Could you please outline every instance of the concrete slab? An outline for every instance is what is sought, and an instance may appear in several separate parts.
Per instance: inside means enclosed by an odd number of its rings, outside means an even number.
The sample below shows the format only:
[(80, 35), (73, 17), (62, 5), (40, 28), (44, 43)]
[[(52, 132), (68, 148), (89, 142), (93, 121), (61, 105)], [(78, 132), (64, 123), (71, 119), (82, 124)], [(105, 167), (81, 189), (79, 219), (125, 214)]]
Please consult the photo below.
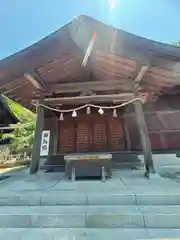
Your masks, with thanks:
[(179, 205), (173, 206), (169, 206), (165, 205), (163, 206), (140, 206), (138, 207), (143, 214), (180, 214), (180, 207)]
[[(86, 240), (86, 234), (85, 229), (79, 228), (70, 229), (66, 228), (67, 229), (57, 228), (52, 229), (54, 228), (45, 229), (44, 227), (44, 231), (41, 229), (27, 229), (22, 235), (22, 239), (25, 240), (39, 240), (43, 239), (54, 240), (77, 240)], [(43, 238), (44, 236), (45, 234), (45, 238)]]
[[(41, 191), (31, 191), (31, 193), (27, 191), (25, 192), (5, 193), (1, 194), (0, 199), (0, 206), (59, 206), (63, 206), (72, 205), (76, 206), (87, 205), (110, 205), (108, 206), (119, 205), (176, 205), (180, 204), (180, 194), (172, 192), (162, 192), (159, 190), (148, 191), (148, 193), (144, 193), (145, 189), (141, 189), (141, 191), (134, 191), (134, 193), (130, 191), (110, 191), (106, 190), (101, 193), (90, 191), (88, 193), (72, 191), (63, 191), (56, 190), (58, 191), (51, 190), (47, 192)], [(32, 197), (28, 197), (30, 193)]]
[(163, 239), (168, 239), (166, 240), (170, 239), (168, 240), (173, 239), (180, 239), (180, 230), (178, 229), (147, 229), (147, 232), (150, 237), (150, 238)]
[(0, 227), (12, 227), (16, 228), (21, 227), (25, 228), (34, 227), (85, 227), (85, 213), (86, 211), (84, 207), (79, 207), (71, 206), (67, 207), (63, 206), (61, 207), (53, 206), (49, 207), (45, 206), (39, 207), (27, 207), (23, 206), (25, 207), (0, 207)]
[(42, 240), (40, 239), (47, 240), (60, 240), (58, 239), (65, 240), (91, 240), (97, 240), (101, 239), (106, 240), (119, 239), (120, 235), (122, 239), (144, 239), (148, 237), (148, 234), (146, 230), (138, 229), (124, 229), (126, 230), (120, 229), (84, 229), (80, 228), (68, 229), (57, 228), (53, 229), (54, 228), (49, 228), (47, 229), (43, 228), (37, 229), (39, 228), (24, 229), (20, 228), (14, 229), (11, 228), (7, 229), (0, 229), (0, 239), (25, 240)]
[(107, 190), (126, 190), (127, 188), (120, 179), (112, 179), (110, 180), (105, 181), (107, 182), (97, 181), (77, 181), (73, 182), (69, 181), (62, 181), (57, 183), (53, 188), (53, 189), (60, 190), (68, 190), (81, 191), (88, 192), (93, 190), (95, 193), (95, 191), (97, 192)]
[(89, 228), (145, 228), (144, 224), (143, 217), (141, 213), (137, 207), (133, 206), (89, 206), (87, 207), (86, 220), (86, 226)]
[(0, 227), (22, 227), (26, 228), (33, 227), (56, 227), (54, 228), (61, 227), (86, 227), (91, 228), (106, 227), (110, 228), (127, 227), (144, 227), (143, 217), (141, 213), (137, 207), (133, 206), (60, 206), (44, 206), (38, 207), (30, 206), (28, 207), (0, 207)]
[(27, 206), (29, 207), (23, 206), (2, 206), (4, 207), (0, 207), (0, 216), (13, 214), (16, 215), (35, 215), (40, 214), (38, 215), (56, 214), (85, 214), (85, 213), (87, 210), (87, 206), (40, 206), (42, 207), (36, 206)]
[(148, 233), (147, 233), (146, 229), (133, 229), (135, 228), (129, 229), (119, 229), (115, 228), (117, 229), (88, 229), (86, 230), (86, 234), (89, 240), (90, 239), (101, 239), (105, 240), (124, 239), (143, 239), (148, 237)]
[(11, 194), (5, 193), (7, 194), (2, 194), (0, 197), (0, 206), (36, 206), (41, 204), (41, 198), (40, 194), (31, 194), (31, 198), (29, 195), (30, 194), (18, 194), (18, 195), (14, 193), (15, 194), (9, 193)]
[(39, 215), (32, 215), (31, 218), (31, 227), (38, 228), (85, 228), (86, 226), (86, 219), (85, 214), (79, 214), (81, 213), (76, 214), (72, 214), (68, 213), (70, 214), (57, 214)]
[(40, 197), (40, 204), (45, 206), (69, 205), (86, 205), (87, 201), (86, 195), (82, 193), (78, 193), (60, 192), (54, 192), (53, 190), (53, 192), (46, 194), (41, 194)]
[(6, 229), (0, 229), (0, 239), (5, 240), (3, 239), (12, 240), (38, 240), (58, 240), (60, 239), (65, 240), (86, 239), (86, 234), (85, 229), (79, 228), (71, 229), (65, 228), (67, 229), (57, 228), (38, 228), (18, 228), (12, 229), (14, 228), (10, 228)]
[[(139, 228), (160, 228), (158, 229), (169, 228), (170, 232), (174, 228), (180, 228), (180, 207), (175, 205), (180, 205), (179, 183), (175, 183), (171, 180), (159, 177), (148, 180), (143, 178), (143, 171), (124, 171), (116, 172), (116, 178), (113, 178), (104, 183), (100, 181), (80, 181), (72, 182), (63, 178), (58, 173), (40, 174), (33, 176), (15, 176), (7, 180), (0, 182), (1, 191), (0, 200), (0, 227), (29, 228), (54, 228), (58, 233), (58, 228), (84, 228), (85, 234), (78, 237), (78, 239), (108, 239), (117, 238), (118, 231), (131, 228), (135, 230)], [(105, 228), (108, 230), (117, 230), (106, 235), (102, 232), (95, 232), (101, 228)], [(94, 232), (85, 232), (87, 230), (95, 228)], [(146, 236), (141, 236), (145, 239), (151, 235)], [(69, 235), (72, 240), (74, 235)], [(37, 234), (41, 237), (41, 232)], [(152, 235), (153, 239), (157, 235)]]
[(18, 176), (0, 182), (1, 191), (0, 200), (0, 205), (25, 205), (29, 206), (42, 205), (86, 205), (84, 204), (99, 205), (101, 204), (106, 205), (128, 205), (136, 203), (140, 205), (171, 204), (180, 204), (179, 183), (175, 183), (169, 179), (161, 178), (150, 180), (142, 178), (141, 175), (142, 171), (125, 171), (119, 171), (120, 179), (111, 179), (104, 183), (100, 181), (81, 181), (73, 182), (63, 179), (61, 179), (58, 173), (40, 174), (36, 176)]
[(144, 219), (146, 227), (147, 228), (155, 228), (159, 229), (163, 228), (168, 229), (175, 228), (180, 229), (180, 215), (178, 214), (155, 214), (157, 215), (150, 214), (146, 214), (144, 215)]
[(160, 229), (162, 230), (152, 229), (146, 229), (148, 230), (142, 229), (88, 229), (76, 228), (72, 229), (68, 228), (64, 229), (60, 228), (39, 228), (41, 229), (35, 228), (28, 229), (24, 228), (17, 228), (15, 229), (11, 228), (6, 229), (0, 229), (0, 239), (17, 240), (42, 240), (40, 239), (47, 240), (77, 240), (97, 240), (101, 239), (106, 240), (119, 239), (121, 236), (121, 239), (178, 239), (180, 236), (180, 230), (174, 229), (168, 230)]
[(49, 207), (45, 206), (37, 207), (39, 206), (33, 207), (31, 206), (27, 207), (23, 206), (25, 207), (0, 207), (0, 228), (7, 227), (21, 228), (40, 227), (85, 227), (85, 214), (86, 210), (85, 207), (81, 206), (67, 206), (69, 207), (61, 206), (63, 207), (53, 206)]
[(27, 175), (17, 175), (1, 182), (0, 181), (1, 191), (36, 191), (34, 190), (48, 191), (53, 189), (56, 190), (76, 191), (80, 191), (87, 192), (92, 191), (96, 192), (108, 190), (121, 191), (136, 190), (136, 188), (153, 189), (162, 188), (167, 189), (167, 185), (169, 189), (172, 187), (176, 188), (180, 187), (178, 183), (175, 183), (171, 180), (159, 177), (159, 178), (149, 180), (144, 178), (144, 172), (141, 170), (134, 171), (126, 170), (117, 172), (116, 170), (116, 175), (119, 174), (119, 177), (109, 179), (104, 183), (100, 181), (80, 181), (72, 182), (63, 178), (59, 173), (45, 173), (31, 176)]
[(143, 217), (141, 214), (121, 214), (116, 213), (118, 214), (110, 214), (104, 215), (106, 214), (101, 215), (96, 214), (90, 215), (92, 214), (87, 214), (86, 219), (86, 226), (89, 228), (144, 228), (144, 224)]
[(129, 192), (126, 191), (121, 193), (116, 193), (112, 194), (107, 192), (107, 193), (104, 192), (99, 194), (97, 193), (91, 193), (87, 194), (87, 204), (90, 205), (135, 205), (136, 203), (135, 195), (131, 192), (127, 193)]
[(30, 216), (25, 214), (21, 215), (17, 214), (1, 214), (0, 217), (0, 228), (29, 228), (31, 225), (31, 220)]
[(159, 191), (155, 193), (151, 192), (153, 193), (135, 193), (136, 195), (136, 203), (139, 205), (172, 205), (176, 205), (180, 204), (180, 194), (174, 193), (160, 193)]
[(5, 239), (8, 240), (22, 240), (22, 234), (23, 228), (20, 229), (16, 228), (0, 228), (0, 239), (5, 240)]
[(139, 206), (139, 208), (142, 213), (143, 214), (146, 228), (162, 228), (166, 229), (175, 228), (180, 229), (180, 210), (179, 206)]
[(58, 181), (58, 179), (45, 178), (45, 179), (38, 178), (38, 176), (27, 177), (21, 176), (18, 176), (14, 177), (10, 177), (10, 180), (12, 181), (5, 180), (1, 185), (1, 189), (4, 191), (15, 191), (32, 190), (43, 190), (41, 189), (47, 190), (52, 188)]

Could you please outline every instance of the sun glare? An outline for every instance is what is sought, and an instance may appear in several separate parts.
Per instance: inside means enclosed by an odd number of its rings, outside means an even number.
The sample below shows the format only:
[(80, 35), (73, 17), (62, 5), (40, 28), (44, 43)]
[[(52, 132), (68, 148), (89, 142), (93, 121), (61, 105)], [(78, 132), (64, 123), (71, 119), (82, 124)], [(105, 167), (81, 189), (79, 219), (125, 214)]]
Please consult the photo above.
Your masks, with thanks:
[(117, 1), (118, 0), (108, 0), (108, 3), (111, 11), (115, 8)]

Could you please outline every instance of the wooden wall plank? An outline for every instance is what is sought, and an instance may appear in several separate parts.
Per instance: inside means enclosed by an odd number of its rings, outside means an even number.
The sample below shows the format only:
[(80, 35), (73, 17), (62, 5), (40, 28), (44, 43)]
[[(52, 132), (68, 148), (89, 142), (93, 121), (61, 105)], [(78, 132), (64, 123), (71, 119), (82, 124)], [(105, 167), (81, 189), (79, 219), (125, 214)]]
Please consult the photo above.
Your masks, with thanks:
[(70, 118), (60, 122), (59, 143), (59, 152), (63, 153), (64, 152), (96, 152), (103, 151), (101, 152), (112, 151), (120, 151), (125, 150), (125, 138), (123, 126), (122, 118), (113, 118), (106, 115), (101, 116), (97, 114), (93, 114), (89, 115), (84, 114), (79, 116), (74, 120)]

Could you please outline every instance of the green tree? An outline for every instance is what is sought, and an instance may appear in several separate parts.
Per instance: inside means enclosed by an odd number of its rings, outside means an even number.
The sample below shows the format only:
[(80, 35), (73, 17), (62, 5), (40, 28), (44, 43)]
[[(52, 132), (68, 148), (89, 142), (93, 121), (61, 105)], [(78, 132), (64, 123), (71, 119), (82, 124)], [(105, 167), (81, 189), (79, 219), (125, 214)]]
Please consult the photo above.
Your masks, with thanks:
[(14, 127), (14, 131), (12, 133), (8, 133), (3, 135), (3, 139), (9, 138), (13, 139), (12, 140), (10, 144), (10, 149), (12, 153), (19, 153), (25, 151), (31, 150), (33, 142), (35, 127), (36, 115), (27, 109), (26, 109), (10, 99), (6, 97), (5, 98), (6, 102), (7, 100), (8, 105), (11, 110), (16, 116), (19, 120), (20, 122), (10, 126)]
[(173, 44), (173, 45), (178, 46), (180, 47), (180, 41), (178, 41)]

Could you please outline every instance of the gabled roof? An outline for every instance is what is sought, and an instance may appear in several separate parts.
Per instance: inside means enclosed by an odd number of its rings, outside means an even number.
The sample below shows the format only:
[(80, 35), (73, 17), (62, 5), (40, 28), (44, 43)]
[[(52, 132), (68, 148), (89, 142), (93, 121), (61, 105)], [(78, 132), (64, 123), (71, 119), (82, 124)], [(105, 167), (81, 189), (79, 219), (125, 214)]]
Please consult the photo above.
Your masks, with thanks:
[[(161, 57), (169, 60), (180, 61), (180, 48), (176, 46), (167, 44), (161, 43), (138, 36), (115, 28), (111, 26), (107, 25), (88, 16), (82, 15), (72, 21), (55, 32), (44, 38), (43, 39), (27, 48), (4, 59), (0, 60), (0, 79), (4, 78), (12, 73), (18, 75), (23, 72), (29, 71), (32, 67), (33, 69), (52, 57), (58, 57), (63, 51), (65, 46), (71, 45), (73, 47), (73, 43), (78, 48), (83, 51), (87, 48), (89, 41), (92, 37), (94, 32), (96, 32), (99, 39), (97, 48), (99, 47), (103, 50), (109, 51), (113, 53), (113, 51), (120, 55), (128, 56), (130, 51), (142, 53), (143, 52), (147, 54), (147, 57)], [(139, 54), (136, 53), (134, 57), (131, 52), (132, 57), (138, 60)], [(111, 40), (114, 39), (114, 35), (117, 40), (114, 45)], [(67, 49), (70, 53), (71, 48)], [(130, 50), (127, 53), (127, 47)]]
[[(138, 64), (146, 65), (150, 66), (143, 84), (151, 89), (154, 87), (153, 91), (159, 88), (160, 90), (168, 85), (171, 88), (177, 84), (177, 77), (180, 71), (180, 48), (175, 46), (160, 43), (137, 36), (114, 28), (87, 16), (80, 16), (57, 31), (33, 45), (27, 48), (22, 51), (0, 61), (0, 91), (29, 109), (33, 109), (31, 102), (33, 94), (37, 87), (29, 82), (24, 76), (25, 73), (31, 73), (38, 81), (40, 85), (43, 81), (43, 86), (46, 86), (45, 92), (49, 92), (50, 87), (55, 84), (77, 82), (85, 81), (88, 70), (92, 73), (95, 80), (103, 80), (110, 81), (113, 79), (120, 80), (120, 78), (132, 78), (136, 72)], [(91, 63), (84, 69), (81, 64), (84, 56), (94, 32), (96, 32), (97, 37), (91, 53)]]

